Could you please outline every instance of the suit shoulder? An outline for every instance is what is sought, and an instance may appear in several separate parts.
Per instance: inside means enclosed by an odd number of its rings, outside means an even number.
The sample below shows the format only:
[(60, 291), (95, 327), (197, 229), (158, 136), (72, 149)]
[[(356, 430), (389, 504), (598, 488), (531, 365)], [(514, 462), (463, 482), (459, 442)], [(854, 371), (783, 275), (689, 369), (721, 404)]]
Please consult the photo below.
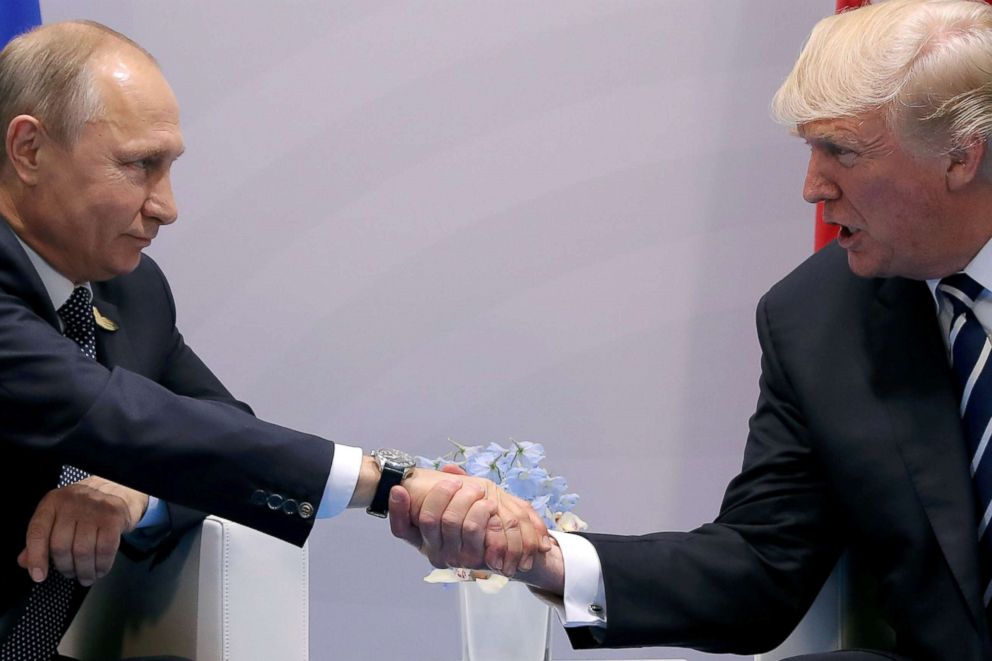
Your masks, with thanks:
[(812, 255), (771, 288), (762, 299), (762, 304), (772, 310), (790, 310), (800, 314), (807, 314), (814, 310), (821, 314), (835, 306), (849, 307), (874, 299), (883, 279), (856, 276), (848, 266), (846, 251), (834, 242)]

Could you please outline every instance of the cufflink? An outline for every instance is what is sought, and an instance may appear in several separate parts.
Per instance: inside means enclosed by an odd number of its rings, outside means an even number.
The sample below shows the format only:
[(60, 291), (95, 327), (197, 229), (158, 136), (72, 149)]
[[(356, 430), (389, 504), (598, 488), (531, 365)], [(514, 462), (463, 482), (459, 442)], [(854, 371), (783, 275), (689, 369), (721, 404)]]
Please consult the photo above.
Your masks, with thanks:
[(592, 614), (598, 617), (602, 617), (604, 610), (603, 606), (599, 604), (593, 603), (588, 606), (588, 611)]

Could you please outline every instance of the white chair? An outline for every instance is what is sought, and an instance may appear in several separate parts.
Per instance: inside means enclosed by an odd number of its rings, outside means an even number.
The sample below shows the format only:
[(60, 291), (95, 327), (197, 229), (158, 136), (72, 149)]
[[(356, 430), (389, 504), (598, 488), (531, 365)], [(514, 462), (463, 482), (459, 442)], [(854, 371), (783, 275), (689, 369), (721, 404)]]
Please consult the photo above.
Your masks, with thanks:
[(60, 646), (60, 653), (85, 661), (95, 661), (152, 655), (174, 655), (200, 661), (306, 661), (308, 657), (308, 548), (302, 549), (227, 520), (210, 515), (199, 529), (188, 533), (166, 559), (153, 567), (150, 559), (136, 563), (119, 554), (111, 573), (95, 585)]
[(841, 558), (808, 612), (784, 643), (771, 652), (754, 656), (755, 661), (778, 661), (796, 655), (862, 647), (884, 649), (891, 647), (894, 642), (894, 633), (884, 622), (880, 613), (873, 583), (867, 574), (853, 564), (846, 553)]

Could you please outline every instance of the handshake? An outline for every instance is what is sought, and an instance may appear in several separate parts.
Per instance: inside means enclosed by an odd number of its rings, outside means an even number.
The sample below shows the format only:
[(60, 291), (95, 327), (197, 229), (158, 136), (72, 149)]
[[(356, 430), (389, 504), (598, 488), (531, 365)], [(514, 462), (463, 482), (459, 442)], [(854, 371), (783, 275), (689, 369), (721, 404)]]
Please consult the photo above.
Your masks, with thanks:
[(389, 495), (389, 520), (393, 535), (408, 542), (424, 554), (435, 568), (462, 567), (472, 569), (489, 569), (511, 578), (515, 578), (548, 592), (560, 595), (564, 589), (564, 568), (559, 548), (548, 532), (545, 523), (529, 503), (506, 492), (487, 479), (468, 476), (458, 467), (449, 464), (438, 471), (418, 468), (398, 486), (392, 488)]

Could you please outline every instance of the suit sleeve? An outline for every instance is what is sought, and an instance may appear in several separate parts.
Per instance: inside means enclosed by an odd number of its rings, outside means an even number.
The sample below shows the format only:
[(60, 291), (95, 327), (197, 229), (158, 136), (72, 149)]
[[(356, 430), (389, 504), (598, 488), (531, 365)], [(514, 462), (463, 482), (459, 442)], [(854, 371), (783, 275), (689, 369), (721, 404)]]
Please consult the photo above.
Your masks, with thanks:
[[(157, 381), (173, 393), (190, 397), (226, 403), (253, 415), (251, 408), (243, 402), (237, 400), (185, 342), (176, 325), (176, 315), (174, 299), (165, 276), (152, 259), (144, 258), (149, 266), (153, 267), (168, 307), (169, 321), (171, 328), (163, 369)], [(207, 513), (170, 502), (162, 501), (168, 516), (168, 525), (154, 526), (148, 529), (139, 529), (124, 537), (131, 552), (140, 554), (158, 548), (166, 551), (171, 548), (177, 535), (200, 523)]]
[(608, 614), (607, 627), (595, 633), (586, 628), (568, 629), (574, 647), (685, 646), (711, 652), (750, 654), (773, 648), (787, 636), (808, 608), (838, 558), (842, 533), (822, 478), (818, 472), (808, 430), (778, 349), (775, 324), (770, 320), (765, 298), (756, 313), (763, 360), (759, 399), (750, 424), (742, 471), (729, 485), (717, 520), (688, 533), (668, 532), (640, 536), (586, 535), (596, 548), (602, 564)]
[[(259, 494), (278, 496), (277, 502), (309, 503), (317, 511), (334, 453), (330, 441), (261, 421), (232, 403), (206, 397), (202, 378), (189, 395), (177, 393), (162, 384), (122, 368), (110, 370), (80, 354), (77, 347), (29, 309), (19, 297), (0, 291), (0, 414), (6, 422), (5, 442), (36, 454), (43, 460), (65, 462), (192, 510), (212, 512), (296, 544), (303, 544), (313, 524), (313, 516), (302, 516), (300, 508), (272, 508)], [(167, 371), (164, 381), (178, 381), (176, 374), (197, 372), (195, 355), (180, 347), (175, 366)]]

